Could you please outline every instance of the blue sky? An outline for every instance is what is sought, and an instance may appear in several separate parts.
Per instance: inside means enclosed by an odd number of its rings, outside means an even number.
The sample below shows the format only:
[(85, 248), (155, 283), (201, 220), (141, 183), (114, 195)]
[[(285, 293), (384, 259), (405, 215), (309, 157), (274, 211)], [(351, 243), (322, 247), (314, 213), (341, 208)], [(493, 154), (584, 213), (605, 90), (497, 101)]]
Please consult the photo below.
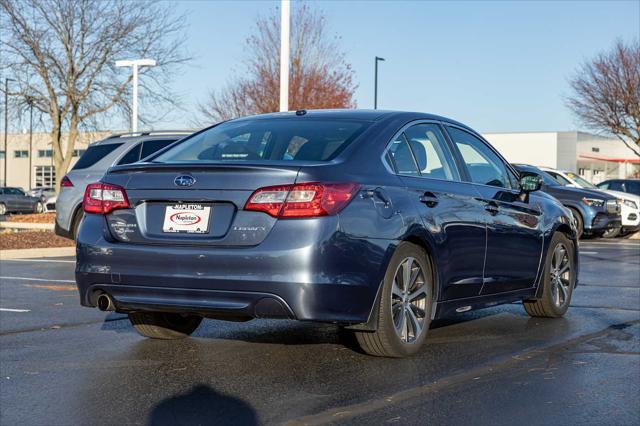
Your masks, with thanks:
[[(387, 59), (381, 64), (379, 78), (379, 107), (387, 109), (426, 111), (455, 118), (483, 132), (496, 131), (570, 130), (580, 127), (563, 103), (563, 97), (569, 93), (567, 79), (582, 61), (610, 47), (618, 37), (627, 41), (640, 36), (640, 1), (338, 1), (311, 1), (311, 6), (322, 10), (327, 18), (330, 33), (339, 35), (348, 61), (352, 64), (358, 86), (356, 100), (360, 108), (371, 108), (373, 101), (373, 58), (377, 55)], [(191, 121), (198, 102), (204, 100), (209, 89), (219, 89), (234, 75), (243, 71), (242, 61), (246, 54), (245, 41), (253, 30), (256, 17), (273, 11), (280, 1), (182, 1), (176, 4), (179, 11), (188, 13), (188, 48), (195, 58), (194, 62), (175, 78), (174, 87), (184, 101), (185, 112), (175, 114), (170, 121), (155, 123), (154, 128), (183, 127)]]

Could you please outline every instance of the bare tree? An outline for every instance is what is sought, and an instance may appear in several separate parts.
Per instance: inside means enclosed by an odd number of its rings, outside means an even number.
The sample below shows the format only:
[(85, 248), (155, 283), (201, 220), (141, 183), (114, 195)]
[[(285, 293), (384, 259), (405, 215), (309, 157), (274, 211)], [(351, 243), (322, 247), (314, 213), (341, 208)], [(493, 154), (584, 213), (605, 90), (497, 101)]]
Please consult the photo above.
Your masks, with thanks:
[(16, 81), (8, 95), (26, 102), (33, 102), (34, 106), (47, 117), (53, 149), (53, 158), (56, 171), (56, 188), (69, 166), (79, 131), (96, 125), (111, 111), (125, 113), (129, 112), (129, 106), (132, 76), (115, 67), (115, 60), (149, 57), (157, 61), (158, 66), (141, 70), (140, 89), (147, 103), (168, 105), (176, 101), (167, 86), (171, 72), (190, 59), (184, 54), (184, 16), (174, 16), (170, 5), (146, 1), (104, 0), (0, 0), (0, 16), (3, 32), (0, 42), (1, 53), (0, 66), (5, 74)]
[(640, 156), (640, 42), (636, 40), (628, 45), (621, 41), (617, 42), (611, 51), (599, 55), (592, 60), (584, 63), (570, 82), (574, 94), (567, 99), (568, 106), (585, 126), (597, 131), (614, 135), (625, 143), (636, 155)]
[[(321, 13), (311, 10), (308, 5), (301, 5), (292, 16), (291, 37), (291, 62), (289, 95), (290, 109), (337, 108), (348, 108), (355, 107), (354, 94), (356, 86), (353, 82), (353, 72), (339, 46), (339, 38), (328, 35), (325, 18)], [(246, 63), (245, 77), (235, 79), (220, 91), (212, 91), (207, 101), (200, 105), (200, 111), (206, 121), (218, 121), (245, 115), (279, 111), (280, 21), (279, 13), (274, 12), (270, 16), (258, 18), (255, 33), (248, 38), (247, 43), (249, 54)]]

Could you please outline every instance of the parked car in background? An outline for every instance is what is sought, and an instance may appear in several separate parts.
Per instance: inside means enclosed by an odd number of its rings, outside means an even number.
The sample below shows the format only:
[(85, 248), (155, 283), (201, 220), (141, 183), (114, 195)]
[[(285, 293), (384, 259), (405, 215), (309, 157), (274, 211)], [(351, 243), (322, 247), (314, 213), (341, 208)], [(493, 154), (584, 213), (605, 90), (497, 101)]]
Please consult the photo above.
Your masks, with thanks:
[(640, 229), (640, 196), (629, 193), (606, 189), (602, 189), (591, 183), (575, 173), (568, 171), (563, 171), (547, 168), (540, 168), (554, 178), (560, 185), (570, 186), (603, 191), (620, 199), (621, 205), (621, 219), (622, 227), (619, 231), (615, 228), (604, 232), (603, 236), (606, 238), (612, 238), (620, 234), (624, 235), (636, 232)]
[(43, 204), (43, 205), (46, 204), (47, 199), (56, 195), (55, 188), (51, 187), (38, 187), (33, 189), (28, 192), (29, 195), (35, 197), (39, 197)]
[(24, 192), (21, 188), (13, 187), (0, 187), (0, 215), (15, 212), (22, 212), (41, 213), (44, 208), (40, 197), (33, 197)]
[(622, 192), (629, 193), (640, 196), (640, 179), (615, 179), (611, 180), (608, 180), (600, 183), (596, 186), (601, 189), (613, 190)]
[(54, 195), (45, 200), (44, 205), (44, 211), (47, 212), (51, 212), (56, 210), (56, 205), (57, 197), (58, 196)]
[(541, 169), (530, 165), (516, 164), (515, 168), (523, 175), (530, 175), (537, 176), (543, 181), (542, 190), (556, 198), (572, 212), (575, 219), (579, 235), (602, 236), (606, 231), (614, 230), (618, 232), (621, 227), (621, 206), (618, 198), (601, 191), (567, 186), (562, 185)]
[(62, 180), (60, 190), (56, 202), (56, 212), (55, 233), (61, 236), (75, 239), (83, 214), (81, 205), (86, 186), (91, 183), (99, 180), (111, 166), (133, 164), (178, 140), (192, 133), (191, 131), (150, 131), (133, 133), (115, 134), (104, 139), (91, 144), (86, 151)]
[(220, 319), (282, 318), (335, 323), (353, 330), (362, 349), (372, 355), (398, 357), (415, 354), (424, 342), (432, 319), (520, 300), (529, 316), (560, 317), (567, 311), (577, 279), (578, 261), (577, 231), (571, 213), (550, 195), (537, 191), (541, 184), (539, 177), (519, 175), (478, 133), (458, 122), (429, 114), (380, 111), (336, 110), (270, 114), (231, 120), (203, 130), (138, 163), (115, 166), (86, 190), (83, 205), (85, 214), (77, 239), (76, 279), (82, 305), (127, 314), (136, 331), (150, 338), (175, 339), (190, 335), (205, 317)]

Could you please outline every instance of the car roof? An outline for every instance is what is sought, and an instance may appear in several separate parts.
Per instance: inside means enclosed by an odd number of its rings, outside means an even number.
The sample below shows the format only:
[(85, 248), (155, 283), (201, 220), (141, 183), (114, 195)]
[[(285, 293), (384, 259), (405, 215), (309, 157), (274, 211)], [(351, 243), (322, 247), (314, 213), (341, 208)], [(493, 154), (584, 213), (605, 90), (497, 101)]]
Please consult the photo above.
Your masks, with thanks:
[(89, 146), (105, 145), (114, 143), (125, 144), (130, 144), (140, 142), (138, 141), (153, 139), (153, 140), (170, 139), (180, 139), (194, 133), (194, 130), (161, 130), (157, 131), (148, 131), (124, 133), (119, 133), (111, 135), (101, 140), (93, 142)]
[(308, 110), (303, 110), (262, 114), (242, 117), (231, 120), (232, 121), (274, 119), (291, 118), (298, 117), (337, 120), (341, 119), (346, 120), (379, 121), (387, 119), (391, 119), (402, 118), (408, 121), (421, 119), (442, 121), (460, 126), (473, 131), (471, 128), (461, 123), (449, 118), (429, 113), (404, 111), (386, 110), (356, 109), (312, 109)]

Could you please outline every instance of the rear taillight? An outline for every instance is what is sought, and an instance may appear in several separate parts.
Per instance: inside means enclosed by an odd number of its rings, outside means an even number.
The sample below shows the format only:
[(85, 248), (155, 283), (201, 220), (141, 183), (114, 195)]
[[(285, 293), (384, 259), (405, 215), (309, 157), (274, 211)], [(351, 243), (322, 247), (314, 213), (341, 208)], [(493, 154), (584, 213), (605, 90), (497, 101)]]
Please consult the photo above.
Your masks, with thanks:
[(101, 183), (92, 183), (87, 186), (85, 192), (83, 200), (83, 209), (85, 213), (102, 214), (107, 214), (114, 210), (119, 209), (129, 208), (130, 205), (124, 188), (116, 185)]
[(353, 183), (303, 183), (299, 184), (267, 187), (256, 190), (251, 196), (245, 206), (245, 210), (264, 212), (274, 217), (283, 218), (303, 218), (324, 216), (337, 214), (347, 205), (359, 190), (360, 185)]
[(63, 187), (72, 187), (74, 186), (72, 182), (68, 177), (69, 176), (65, 176), (61, 179), (60, 186)]

